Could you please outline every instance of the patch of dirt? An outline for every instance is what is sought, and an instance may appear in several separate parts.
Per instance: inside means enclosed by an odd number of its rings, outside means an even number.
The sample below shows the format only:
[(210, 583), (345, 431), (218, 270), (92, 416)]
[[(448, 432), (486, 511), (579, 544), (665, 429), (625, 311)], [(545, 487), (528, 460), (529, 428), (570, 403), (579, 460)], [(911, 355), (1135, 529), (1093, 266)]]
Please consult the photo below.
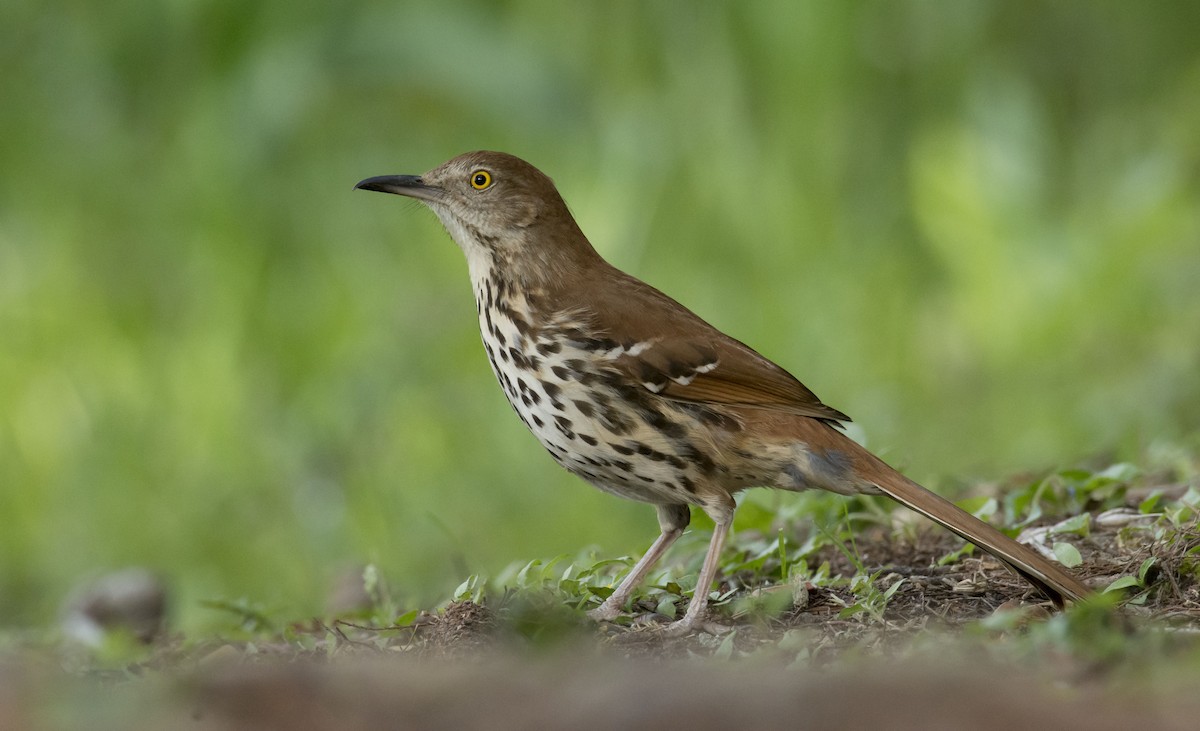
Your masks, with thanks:
[(423, 624), (428, 646), (444, 656), (457, 657), (484, 649), (494, 644), (497, 625), (495, 614), (488, 607), (470, 602), (454, 602), (439, 614), (426, 615), (427, 619)]

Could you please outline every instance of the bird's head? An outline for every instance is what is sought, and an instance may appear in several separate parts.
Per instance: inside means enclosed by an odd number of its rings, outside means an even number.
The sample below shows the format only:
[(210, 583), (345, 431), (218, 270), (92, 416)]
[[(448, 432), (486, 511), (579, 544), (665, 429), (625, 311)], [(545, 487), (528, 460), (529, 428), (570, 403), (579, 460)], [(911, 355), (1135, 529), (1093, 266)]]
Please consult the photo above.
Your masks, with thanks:
[(553, 266), (559, 258), (592, 251), (550, 178), (522, 159), (500, 152), (478, 151), (460, 155), (421, 175), (391, 175), (368, 178), (358, 183), (355, 188), (402, 195), (422, 201), (433, 211), (472, 264), (481, 257), (491, 261), (498, 256), (509, 262), (526, 262), (531, 265)]

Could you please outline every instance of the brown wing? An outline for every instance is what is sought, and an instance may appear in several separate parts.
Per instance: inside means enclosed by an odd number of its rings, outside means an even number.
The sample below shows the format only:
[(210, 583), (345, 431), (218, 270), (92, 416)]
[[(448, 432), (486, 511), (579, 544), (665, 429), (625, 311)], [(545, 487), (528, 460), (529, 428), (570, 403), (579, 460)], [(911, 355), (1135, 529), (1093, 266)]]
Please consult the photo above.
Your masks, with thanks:
[(772, 409), (837, 422), (850, 421), (846, 415), (822, 403), (817, 396), (789, 373), (742, 343), (709, 328), (717, 337), (705, 337), (709, 333), (694, 333), (689, 336), (645, 340), (650, 345), (636, 355), (621, 355), (614, 364), (647, 389), (663, 397), (682, 401)]
[(618, 286), (612, 287), (613, 277), (596, 277), (592, 281), (605, 281), (603, 289), (594, 288), (577, 302), (588, 309), (593, 328), (608, 335), (615, 347), (609, 350), (614, 367), (640, 386), (665, 398), (689, 402), (780, 410), (832, 422), (850, 421), (847, 415), (822, 403), (818, 397), (791, 374), (741, 342), (725, 335), (683, 306), (647, 284), (614, 269)]

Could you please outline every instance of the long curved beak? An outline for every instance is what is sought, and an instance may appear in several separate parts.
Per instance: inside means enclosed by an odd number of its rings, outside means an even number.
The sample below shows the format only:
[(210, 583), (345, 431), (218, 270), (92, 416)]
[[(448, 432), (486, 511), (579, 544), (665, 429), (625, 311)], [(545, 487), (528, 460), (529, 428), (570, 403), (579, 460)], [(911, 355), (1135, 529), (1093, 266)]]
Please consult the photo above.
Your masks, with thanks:
[(443, 193), (442, 188), (426, 185), (420, 176), (408, 175), (385, 175), (365, 179), (356, 184), (353, 188), (395, 194), (428, 201), (437, 201)]

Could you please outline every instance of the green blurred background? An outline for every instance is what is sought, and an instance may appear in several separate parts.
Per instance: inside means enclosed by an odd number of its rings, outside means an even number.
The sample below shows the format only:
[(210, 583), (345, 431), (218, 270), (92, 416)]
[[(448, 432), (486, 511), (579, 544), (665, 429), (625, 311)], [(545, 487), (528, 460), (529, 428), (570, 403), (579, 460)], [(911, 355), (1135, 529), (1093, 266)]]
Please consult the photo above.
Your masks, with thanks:
[(243, 597), (299, 615), (320, 611), (330, 579), (347, 565), (377, 561), (404, 603), (443, 596), (469, 573), (596, 544), (609, 556), (642, 550), (657, 530), (651, 509), (601, 494), (555, 467), (509, 411), (480, 351), (464, 261), (431, 214), (401, 200), (350, 190), (367, 175), (420, 172), (470, 148), (504, 149), (527, 158), (553, 176), (598, 250), (795, 372), (826, 401), (857, 418), (869, 444), (918, 478), (940, 486), (1066, 463), (1102, 451), (1130, 455), (1158, 440), (1191, 439), (1200, 425), (1200, 10), (1197, 2), (391, 2), (6, 0), (0, 17), (0, 625), (43, 624), (80, 578), (125, 564), (151, 565), (170, 579), (185, 628), (213, 620), (200, 599)]

